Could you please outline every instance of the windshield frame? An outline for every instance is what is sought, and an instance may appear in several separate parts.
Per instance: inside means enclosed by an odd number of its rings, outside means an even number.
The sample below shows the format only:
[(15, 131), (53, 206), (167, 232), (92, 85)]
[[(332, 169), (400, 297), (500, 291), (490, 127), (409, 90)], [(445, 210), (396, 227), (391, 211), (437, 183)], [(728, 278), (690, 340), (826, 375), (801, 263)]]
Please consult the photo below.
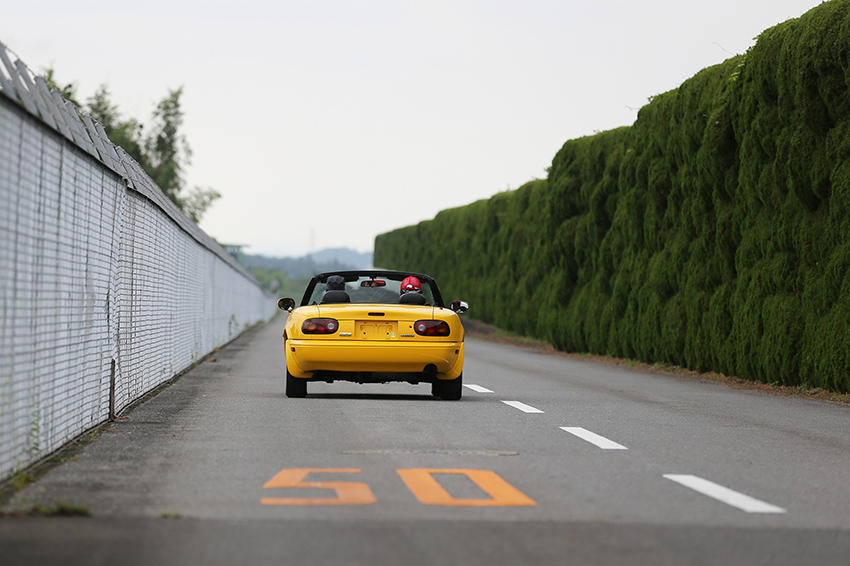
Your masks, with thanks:
[(428, 285), (434, 300), (434, 307), (445, 308), (443, 300), (436, 283), (433, 278), (427, 275), (418, 273), (389, 270), (358, 270), (354, 271), (339, 271), (327, 272), (315, 275), (308, 284), (300, 303), (300, 306), (308, 306), (314, 290), (317, 284), (327, 282), (328, 277), (335, 275), (342, 276), (348, 282), (356, 281), (361, 277), (367, 277), (373, 279), (385, 278), (395, 281), (402, 281), (405, 277), (412, 276), (417, 277), (423, 285)]

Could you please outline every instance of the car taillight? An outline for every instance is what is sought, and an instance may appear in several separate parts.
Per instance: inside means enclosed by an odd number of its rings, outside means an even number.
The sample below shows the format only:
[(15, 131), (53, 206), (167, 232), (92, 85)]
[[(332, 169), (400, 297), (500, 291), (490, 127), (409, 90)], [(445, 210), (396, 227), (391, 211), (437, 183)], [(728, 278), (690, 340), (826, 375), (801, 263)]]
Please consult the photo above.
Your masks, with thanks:
[(302, 332), (305, 334), (333, 334), (338, 330), (339, 324), (336, 319), (328, 318), (309, 318), (302, 323)]
[(414, 329), (416, 334), (424, 336), (448, 336), (450, 333), (450, 328), (446, 321), (438, 320), (419, 320), (414, 323)]

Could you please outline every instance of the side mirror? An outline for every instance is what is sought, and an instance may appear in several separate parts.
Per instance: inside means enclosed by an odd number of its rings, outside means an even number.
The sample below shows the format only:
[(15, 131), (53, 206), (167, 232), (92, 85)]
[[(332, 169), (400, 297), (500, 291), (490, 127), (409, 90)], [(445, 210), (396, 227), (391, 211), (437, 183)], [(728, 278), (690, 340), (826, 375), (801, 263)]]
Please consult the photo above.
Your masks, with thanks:
[(469, 306), (466, 302), (458, 300), (454, 300), (450, 306), (451, 310), (458, 314), (463, 314), (469, 310)]
[(290, 313), (294, 309), (295, 305), (294, 299), (290, 298), (281, 298), (277, 301), (277, 305), (280, 310), (284, 310)]

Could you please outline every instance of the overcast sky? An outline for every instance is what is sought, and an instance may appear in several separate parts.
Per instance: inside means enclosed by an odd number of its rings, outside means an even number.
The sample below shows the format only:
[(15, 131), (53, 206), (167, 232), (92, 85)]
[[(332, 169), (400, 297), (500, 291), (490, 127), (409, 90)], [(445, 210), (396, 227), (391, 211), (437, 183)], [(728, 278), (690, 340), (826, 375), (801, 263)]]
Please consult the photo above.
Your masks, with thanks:
[(646, 0), (642, 2), (611, 0), (399, 0), (201, 1), (8, 0), (2, 8), (0, 39), (37, 73), (52, 65), (60, 82), (76, 82), (81, 100), (106, 82), (123, 114), (148, 121), (153, 105), (171, 89), (183, 85), (187, 136), (195, 155), (186, 176), (189, 184), (215, 188), (223, 195), (200, 225), (220, 242), (246, 244), (249, 252), (288, 256), (339, 245), (370, 251), (376, 234), (433, 217), (440, 210), (469, 203), (543, 176), (555, 153), (566, 140), (632, 123), (648, 97), (672, 89), (703, 68), (745, 51), (761, 31), (820, 4), (815, 0)]

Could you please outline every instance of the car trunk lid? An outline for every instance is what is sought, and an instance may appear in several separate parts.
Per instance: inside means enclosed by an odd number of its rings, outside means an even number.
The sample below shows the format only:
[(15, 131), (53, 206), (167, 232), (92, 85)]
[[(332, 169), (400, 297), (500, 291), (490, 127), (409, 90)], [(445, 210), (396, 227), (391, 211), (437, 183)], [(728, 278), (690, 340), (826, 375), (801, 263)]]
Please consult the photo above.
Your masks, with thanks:
[(340, 336), (359, 340), (378, 341), (411, 339), (416, 337), (413, 328), (413, 323), (417, 320), (434, 318), (434, 308), (430, 306), (372, 304), (359, 305), (346, 304), (344, 305), (321, 305), (319, 308), (321, 316), (334, 318), (340, 322)]

